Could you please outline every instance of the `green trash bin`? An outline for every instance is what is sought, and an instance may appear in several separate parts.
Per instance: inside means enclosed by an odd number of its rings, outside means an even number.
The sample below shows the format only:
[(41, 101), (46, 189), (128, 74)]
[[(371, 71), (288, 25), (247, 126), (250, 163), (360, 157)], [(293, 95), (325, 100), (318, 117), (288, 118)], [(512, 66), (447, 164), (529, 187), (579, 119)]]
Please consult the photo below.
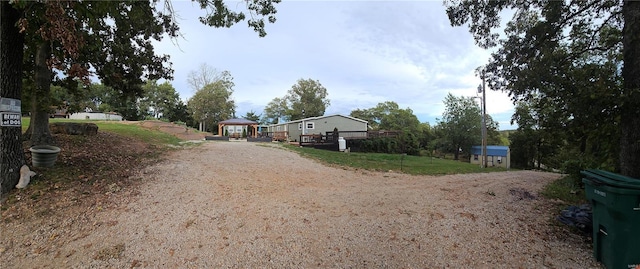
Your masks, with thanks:
[(593, 254), (595, 259), (601, 262), (609, 269), (629, 269), (640, 268), (640, 180), (601, 170), (585, 170), (580, 173), (585, 177), (581, 180), (585, 185), (585, 193), (592, 206), (593, 220)]

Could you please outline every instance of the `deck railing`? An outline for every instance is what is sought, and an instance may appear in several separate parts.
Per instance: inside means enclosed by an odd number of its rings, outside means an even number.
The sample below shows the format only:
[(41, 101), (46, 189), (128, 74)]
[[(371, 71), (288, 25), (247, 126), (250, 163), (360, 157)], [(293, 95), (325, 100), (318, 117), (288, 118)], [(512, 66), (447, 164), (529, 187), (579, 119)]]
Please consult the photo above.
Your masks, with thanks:
[(286, 131), (277, 131), (273, 132), (264, 132), (263, 131), (262, 136), (270, 137), (275, 141), (286, 141), (288, 138), (288, 132)]
[(381, 130), (379, 131), (368, 131), (368, 135), (367, 133), (368, 138), (389, 137), (391, 138), (398, 137), (401, 133), (401, 131), (391, 131)]
[[(337, 140), (337, 137), (342, 137), (346, 140), (361, 139), (375, 138), (382, 137), (398, 137), (402, 131), (390, 131), (382, 130), (380, 131), (338, 131), (338, 133), (335, 140)], [(327, 132), (327, 136), (334, 136), (333, 132)]]

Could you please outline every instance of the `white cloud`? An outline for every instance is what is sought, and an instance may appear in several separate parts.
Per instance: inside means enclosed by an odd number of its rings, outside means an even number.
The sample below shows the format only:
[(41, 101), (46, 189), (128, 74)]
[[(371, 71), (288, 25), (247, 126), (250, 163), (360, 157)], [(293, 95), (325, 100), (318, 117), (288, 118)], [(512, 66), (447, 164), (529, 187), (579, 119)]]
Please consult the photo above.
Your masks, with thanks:
[[(441, 1), (388, 1), (285, 1), (277, 5), (277, 22), (266, 26), (268, 35), (262, 39), (242, 22), (230, 29), (214, 29), (200, 24), (196, 17), (205, 14), (189, 2), (175, 2), (174, 6), (184, 20), (179, 24), (186, 40), (178, 40), (181, 51), (168, 40), (156, 45), (157, 52), (170, 54), (175, 71), (173, 84), (184, 100), (194, 94), (186, 82), (187, 74), (204, 62), (220, 70), (230, 70), (236, 85), (233, 96), (238, 106), (238, 117), (252, 110), (258, 114), (271, 99), (283, 96), (298, 79), (318, 79), (328, 90), (331, 104), (326, 113), (348, 113), (355, 108), (370, 108), (380, 102), (395, 101), (403, 108), (410, 107), (421, 121), (435, 122), (444, 110), (442, 102), (447, 93), (458, 95), (473, 96), (480, 81), (474, 74), (474, 70), (487, 62), (490, 53), (475, 46), (471, 36), (464, 27), (451, 28)], [(488, 91), (488, 112), (507, 116), (514, 109), (506, 94)]]

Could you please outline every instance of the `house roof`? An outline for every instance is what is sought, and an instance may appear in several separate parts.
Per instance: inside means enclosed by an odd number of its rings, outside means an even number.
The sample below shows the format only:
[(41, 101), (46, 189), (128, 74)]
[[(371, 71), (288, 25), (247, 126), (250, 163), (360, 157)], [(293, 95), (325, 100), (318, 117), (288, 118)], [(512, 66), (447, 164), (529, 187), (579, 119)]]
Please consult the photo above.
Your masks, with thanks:
[(232, 118), (234, 119), (230, 119), (219, 122), (219, 124), (234, 125), (251, 125), (258, 124), (257, 122), (249, 120), (242, 118)]
[[(509, 151), (509, 147), (508, 146), (488, 145), (487, 146), (487, 155), (490, 156), (504, 156), (506, 157)], [(482, 147), (480, 146), (472, 146), (471, 153), (471, 154), (475, 154), (479, 155), (482, 154)]]
[(279, 123), (277, 124), (273, 124), (270, 126), (275, 126), (279, 125), (295, 123), (304, 121), (308, 121), (317, 120), (325, 118), (333, 117), (337, 116), (347, 118), (352, 120), (357, 121), (364, 123), (368, 123), (367, 121), (360, 119), (352, 117), (339, 114), (333, 114), (331, 115), (319, 116), (315, 117), (311, 117), (297, 120)]

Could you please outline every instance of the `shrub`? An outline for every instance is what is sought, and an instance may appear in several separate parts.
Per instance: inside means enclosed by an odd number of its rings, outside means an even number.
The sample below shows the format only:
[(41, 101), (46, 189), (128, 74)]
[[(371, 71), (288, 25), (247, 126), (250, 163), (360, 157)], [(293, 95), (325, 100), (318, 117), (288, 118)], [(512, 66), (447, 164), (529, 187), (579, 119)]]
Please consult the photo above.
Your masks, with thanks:
[(356, 149), (361, 152), (379, 153), (398, 154), (405, 153), (411, 155), (419, 155), (420, 150), (419, 146), (419, 142), (415, 135), (410, 133), (406, 133), (396, 138), (383, 137), (360, 140), (353, 140), (349, 141), (350, 145), (349, 146)]

